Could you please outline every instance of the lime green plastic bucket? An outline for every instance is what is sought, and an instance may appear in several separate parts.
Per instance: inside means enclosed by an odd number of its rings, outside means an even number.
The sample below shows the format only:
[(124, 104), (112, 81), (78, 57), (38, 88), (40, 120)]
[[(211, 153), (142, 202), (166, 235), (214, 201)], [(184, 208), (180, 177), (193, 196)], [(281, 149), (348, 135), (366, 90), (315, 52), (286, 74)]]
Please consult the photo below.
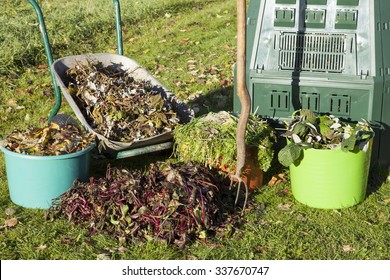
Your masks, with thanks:
[(361, 151), (356, 147), (354, 151), (350, 152), (344, 152), (340, 149), (328, 150), (310, 149), (304, 150), (302, 159), (297, 165), (293, 164), (290, 167), (290, 171), (292, 192), (297, 201), (312, 207), (326, 209), (338, 209), (353, 206), (361, 202), (365, 199), (372, 146), (372, 142), (367, 152)]
[(4, 152), (8, 185), (11, 200), (16, 204), (28, 208), (48, 209), (51, 206), (52, 200), (67, 191), (72, 186), (74, 179), (79, 179), (84, 181), (88, 179), (90, 160), (90, 152), (96, 145), (92, 145), (83, 150), (75, 153), (56, 156), (42, 156), (26, 155), (13, 152), (5, 148), (0, 146), (0, 149)]

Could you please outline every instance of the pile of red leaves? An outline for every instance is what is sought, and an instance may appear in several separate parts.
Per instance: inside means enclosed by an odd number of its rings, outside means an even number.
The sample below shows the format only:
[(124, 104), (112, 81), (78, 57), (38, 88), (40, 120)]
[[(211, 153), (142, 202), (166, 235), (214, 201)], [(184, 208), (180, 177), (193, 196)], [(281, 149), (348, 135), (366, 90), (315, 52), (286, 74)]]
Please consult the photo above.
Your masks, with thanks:
[(102, 232), (107, 233), (123, 240), (161, 240), (170, 244), (174, 243), (179, 246), (183, 246), (189, 241), (215, 234), (226, 228), (231, 229), (241, 219), (233, 207), (232, 197), (235, 196), (229, 190), (230, 180), (216, 171), (211, 170), (201, 165), (188, 164), (169, 164), (160, 162), (149, 166), (149, 170), (144, 175), (140, 172), (108, 167), (105, 178), (96, 179), (92, 178), (88, 183), (76, 182), (72, 188), (56, 200), (48, 213), (55, 217), (66, 215), (70, 221), (79, 224), (84, 224), (89, 227), (91, 234)]

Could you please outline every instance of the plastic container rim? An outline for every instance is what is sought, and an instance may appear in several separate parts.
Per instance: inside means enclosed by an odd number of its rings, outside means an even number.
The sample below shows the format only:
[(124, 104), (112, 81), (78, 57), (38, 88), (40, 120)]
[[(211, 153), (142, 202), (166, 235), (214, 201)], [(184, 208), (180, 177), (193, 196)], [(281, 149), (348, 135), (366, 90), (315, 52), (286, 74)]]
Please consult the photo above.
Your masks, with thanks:
[(45, 156), (37, 155), (31, 155), (18, 153), (10, 150), (0, 145), (0, 149), (6, 154), (11, 155), (14, 157), (29, 159), (34, 160), (59, 160), (77, 157), (87, 153), (96, 147), (96, 143), (93, 143), (87, 147), (83, 150), (72, 153), (60, 155), (52, 155), (54, 156), (49, 155)]
[[(365, 154), (369, 150), (365, 151), (361, 149), (360, 149), (358, 145), (355, 145), (353, 150), (349, 150), (345, 152), (343, 151), (342, 151), (341, 146), (329, 149), (327, 148), (315, 148), (313, 147), (303, 148), (303, 151), (307, 151), (308, 150), (313, 151), (324, 152), (339, 151), (346, 153), (352, 152), (353, 153), (364, 152)], [(369, 145), (371, 146), (374, 138), (376, 136), (373, 136), (366, 141), (370, 143)], [(287, 146), (289, 143), (293, 143), (290, 139), (286, 138)]]

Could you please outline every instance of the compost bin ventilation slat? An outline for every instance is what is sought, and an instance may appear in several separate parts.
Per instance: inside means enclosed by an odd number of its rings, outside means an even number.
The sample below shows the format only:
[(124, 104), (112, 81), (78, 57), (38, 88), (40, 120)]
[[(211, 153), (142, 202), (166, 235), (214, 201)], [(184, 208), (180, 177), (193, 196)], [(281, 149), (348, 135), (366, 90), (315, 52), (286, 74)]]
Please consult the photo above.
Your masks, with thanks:
[(308, 33), (304, 34), (290, 33), (281, 33), (280, 38), (280, 44), (279, 65), (281, 69), (288, 70), (323, 72), (334, 72), (341, 73), (344, 68), (345, 52), (346, 36), (342, 34), (324, 34)]

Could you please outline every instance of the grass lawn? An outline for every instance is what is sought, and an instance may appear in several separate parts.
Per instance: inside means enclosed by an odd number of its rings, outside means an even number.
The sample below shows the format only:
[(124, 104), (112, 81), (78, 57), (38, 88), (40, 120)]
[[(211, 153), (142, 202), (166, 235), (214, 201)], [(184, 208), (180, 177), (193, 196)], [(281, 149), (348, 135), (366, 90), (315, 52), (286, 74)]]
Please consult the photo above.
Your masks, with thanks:
[[(363, 203), (351, 208), (340, 210), (320, 210), (307, 207), (294, 200), (288, 181), (275, 184), (266, 184), (273, 176), (283, 172), (288, 180), (288, 170), (276, 165), (266, 174), (265, 185), (250, 196), (250, 206), (244, 213), (245, 220), (232, 235), (195, 242), (183, 249), (151, 241), (144, 244), (134, 243), (124, 245), (107, 235), (100, 234), (90, 237), (86, 228), (68, 223), (67, 219), (45, 220), (43, 210), (24, 209), (10, 202), (3, 154), (0, 154), (0, 259), (201, 259), (328, 259), (375, 259), (382, 260), (390, 258), (390, 183), (386, 181), (387, 171), (375, 169), (371, 172), (367, 197)], [(192, 106), (199, 115), (212, 111), (232, 110), (233, 96), (233, 66), (235, 62), (236, 42), (235, 0), (128, 0), (121, 3), (123, 27), (124, 55), (133, 59), (146, 68), (180, 98)], [(12, 129), (43, 125), (55, 103), (51, 81), (43, 47), (34, 11), (27, 0), (4, 0), (0, 16), (0, 139), (4, 138)], [(116, 51), (114, 12), (111, 1), (70, 0), (66, 1), (46, 1), (40, 0), (53, 50), (54, 59), (69, 55)], [(113, 166), (144, 169), (151, 161), (170, 159), (170, 152), (162, 152), (152, 156), (141, 156), (109, 162)], [(92, 175), (100, 176), (106, 167), (107, 160), (92, 160)], [(73, 113), (64, 99), (59, 113)], [(8, 221), (15, 217), (17, 224), (10, 226)], [(9, 216), (8, 208), (13, 208), (16, 212)]]

